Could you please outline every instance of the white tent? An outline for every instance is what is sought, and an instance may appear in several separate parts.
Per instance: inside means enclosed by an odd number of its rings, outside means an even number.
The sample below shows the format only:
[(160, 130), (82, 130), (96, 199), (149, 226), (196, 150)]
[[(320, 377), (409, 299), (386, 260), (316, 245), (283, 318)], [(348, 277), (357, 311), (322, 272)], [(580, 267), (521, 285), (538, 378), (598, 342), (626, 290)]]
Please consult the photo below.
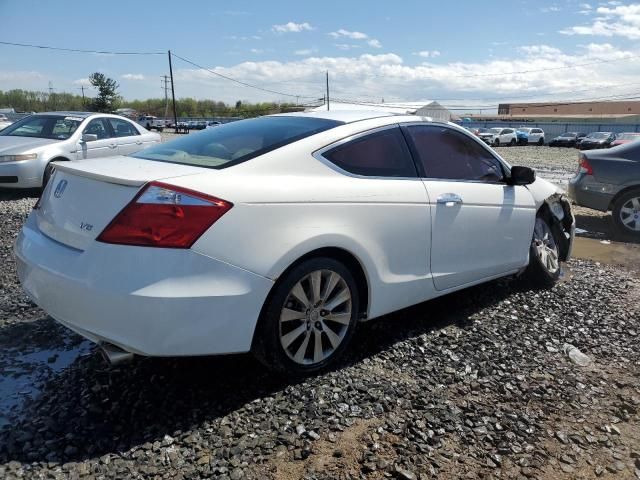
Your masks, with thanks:
[(452, 121), (457, 119), (458, 117), (450, 112), (449, 110), (437, 102), (434, 101), (418, 109), (415, 114), (419, 116), (426, 116), (431, 118), (435, 121), (446, 122)]

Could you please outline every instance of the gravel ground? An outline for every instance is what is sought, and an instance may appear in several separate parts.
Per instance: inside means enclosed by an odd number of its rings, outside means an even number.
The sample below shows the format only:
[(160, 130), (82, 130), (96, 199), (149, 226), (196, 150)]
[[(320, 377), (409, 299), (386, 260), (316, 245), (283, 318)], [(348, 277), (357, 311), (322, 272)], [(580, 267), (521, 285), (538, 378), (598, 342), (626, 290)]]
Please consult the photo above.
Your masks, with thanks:
[[(335, 371), (298, 381), (271, 375), (249, 356), (188, 359), (142, 359), (121, 368), (108, 368), (91, 344), (56, 324), (26, 298), (17, 283), (11, 252), (14, 237), (36, 199), (31, 196), (0, 193), (0, 400), (0, 478), (275, 478), (279, 479), (390, 478), (530, 478), (553, 479), (588, 478), (640, 478), (640, 350), (637, 346), (640, 329), (640, 283), (638, 273), (589, 261), (572, 260), (561, 282), (551, 291), (535, 291), (519, 280), (500, 280), (407, 309), (360, 326), (347, 359)], [(515, 147), (500, 153), (533, 158), (512, 163), (552, 166), (541, 147)], [(562, 350), (566, 343), (574, 345), (592, 360), (588, 366), (578, 366)]]

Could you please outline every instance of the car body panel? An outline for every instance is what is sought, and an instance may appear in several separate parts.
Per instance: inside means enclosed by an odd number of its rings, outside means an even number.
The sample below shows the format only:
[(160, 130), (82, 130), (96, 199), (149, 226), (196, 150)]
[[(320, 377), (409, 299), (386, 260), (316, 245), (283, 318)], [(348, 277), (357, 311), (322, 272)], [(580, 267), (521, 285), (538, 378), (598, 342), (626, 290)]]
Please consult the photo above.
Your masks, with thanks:
[(593, 175), (589, 175), (581, 169), (576, 174), (569, 182), (569, 195), (578, 205), (602, 211), (610, 210), (614, 199), (619, 193), (629, 188), (640, 186), (640, 142), (631, 142), (603, 151), (593, 151), (580, 153), (586, 158), (593, 170)]

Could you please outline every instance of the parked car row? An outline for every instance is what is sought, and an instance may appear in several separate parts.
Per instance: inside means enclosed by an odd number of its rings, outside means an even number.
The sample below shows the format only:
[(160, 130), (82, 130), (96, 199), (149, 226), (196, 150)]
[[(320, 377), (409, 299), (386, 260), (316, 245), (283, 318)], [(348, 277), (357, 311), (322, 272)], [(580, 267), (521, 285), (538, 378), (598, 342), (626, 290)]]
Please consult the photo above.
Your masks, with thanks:
[(487, 144), (495, 147), (505, 145), (513, 146), (518, 145), (527, 145), (531, 144), (538, 145), (544, 145), (545, 141), (545, 135), (543, 130), (539, 128), (522, 127), (517, 129), (513, 128), (507, 128), (495, 127), (493, 128), (466, 128), (471, 132), (477, 136)]
[[(549, 141), (548, 145), (552, 147), (571, 147), (586, 150), (607, 148), (631, 142), (640, 139), (640, 132), (627, 132), (619, 133), (598, 131), (589, 133), (583, 132), (565, 132)], [(493, 146), (537, 145), (541, 146), (545, 144), (545, 133), (542, 129), (529, 127), (509, 128), (496, 127), (488, 128), (466, 127), (468, 131), (477, 136), (488, 145)]]
[(5, 114), (0, 114), (0, 130), (1, 130), (7, 127), (13, 123), (13, 122), (8, 119)]

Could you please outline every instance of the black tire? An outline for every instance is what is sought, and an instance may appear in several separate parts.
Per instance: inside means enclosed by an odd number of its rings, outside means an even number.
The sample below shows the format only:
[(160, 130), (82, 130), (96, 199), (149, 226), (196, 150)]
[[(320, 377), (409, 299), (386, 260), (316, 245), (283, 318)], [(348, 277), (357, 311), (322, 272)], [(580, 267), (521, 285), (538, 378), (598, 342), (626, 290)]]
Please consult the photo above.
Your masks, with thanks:
[[(626, 192), (616, 199), (612, 206), (612, 218), (614, 227), (617, 233), (624, 239), (629, 238), (629, 239), (640, 240), (640, 210), (637, 205), (640, 205), (640, 187)], [(621, 211), (625, 208), (632, 208), (632, 212), (625, 212)], [(636, 199), (634, 206), (633, 199)], [(624, 224), (626, 220), (628, 223)]]
[[(325, 369), (336, 362), (347, 348), (358, 322), (359, 302), (358, 287), (352, 274), (342, 263), (334, 259), (325, 257), (310, 258), (295, 266), (285, 273), (274, 287), (263, 307), (254, 336), (252, 351), (258, 360), (270, 369), (280, 373), (299, 375), (308, 375)], [(304, 282), (308, 275), (319, 270), (334, 272), (340, 276), (348, 289), (351, 296), (351, 311), (348, 324), (343, 331), (342, 341), (328, 357), (319, 362), (304, 365), (295, 361), (291, 358), (283, 345), (280, 319), (286, 302), (291, 300), (292, 290), (300, 282)], [(306, 320), (292, 320), (299, 323), (295, 324), (293, 330), (306, 324), (307, 332), (310, 328), (308, 315)], [(307, 339), (303, 339), (299, 345), (293, 343), (293, 350), (300, 349)], [(309, 347), (313, 347), (310, 340), (304, 349), (306, 353)], [(326, 333), (320, 335), (326, 342), (328, 338)], [(318, 334), (314, 328), (313, 339)], [(287, 302), (287, 307), (294, 308)], [(303, 333), (296, 340), (302, 339)], [(331, 294), (327, 299), (332, 298)]]
[(539, 147), (540, 146), (543, 146), (544, 144), (544, 139), (542, 138), (540, 138), (537, 143)]
[(163, 132), (163, 128), (162, 127), (158, 127), (160, 128), (157, 128), (157, 130), (159, 133)]
[(146, 129), (150, 131), (152, 127), (151, 126), (148, 122), (146, 125)]
[(499, 138), (496, 138), (494, 142), (493, 141), (493, 145), (496, 147), (499, 147), (500, 146), (500, 142)]
[[(551, 288), (558, 280), (561, 274), (560, 251), (560, 240), (558, 236), (558, 228), (551, 223), (547, 214), (540, 212), (536, 218), (536, 223), (530, 248), (529, 263), (524, 273), (525, 279), (530, 282), (533, 286), (541, 288)], [(542, 222), (546, 225), (548, 232), (555, 246), (556, 252), (557, 269), (551, 269), (548, 264), (539, 253), (538, 245), (539, 239), (537, 239), (538, 226), (538, 222)]]
[(516, 139), (514, 139), (512, 138), (509, 143), (509, 146), (515, 146), (516, 144)]

